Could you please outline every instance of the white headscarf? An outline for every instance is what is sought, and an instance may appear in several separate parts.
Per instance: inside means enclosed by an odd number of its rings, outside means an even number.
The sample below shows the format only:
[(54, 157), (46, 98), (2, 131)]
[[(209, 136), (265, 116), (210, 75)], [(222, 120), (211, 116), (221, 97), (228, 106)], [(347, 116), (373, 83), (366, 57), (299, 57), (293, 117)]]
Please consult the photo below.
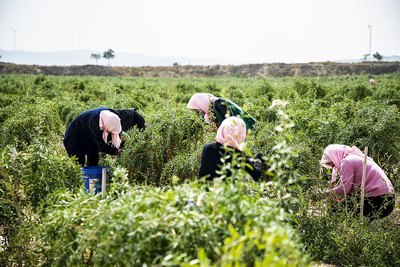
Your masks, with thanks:
[(204, 112), (205, 114), (204, 118), (206, 122), (209, 122), (210, 110), (210, 102), (218, 98), (213, 95), (208, 93), (197, 93), (193, 95), (192, 96), (187, 104), (187, 108), (191, 109), (200, 110)]
[(246, 125), (244, 121), (240, 118), (231, 116), (227, 118), (223, 121), (218, 129), (216, 137), (216, 141), (222, 144), (226, 144), (227, 145), (235, 148), (241, 151), (243, 150), (245, 143), (244, 143), (246, 136)]
[(121, 140), (119, 136), (122, 130), (120, 119), (116, 114), (108, 110), (104, 110), (100, 112), (99, 126), (102, 131), (103, 129), (103, 133), (102, 135), (103, 139), (107, 144), (107, 138), (109, 133), (113, 134), (112, 135), (112, 143), (116, 148), (120, 148)]

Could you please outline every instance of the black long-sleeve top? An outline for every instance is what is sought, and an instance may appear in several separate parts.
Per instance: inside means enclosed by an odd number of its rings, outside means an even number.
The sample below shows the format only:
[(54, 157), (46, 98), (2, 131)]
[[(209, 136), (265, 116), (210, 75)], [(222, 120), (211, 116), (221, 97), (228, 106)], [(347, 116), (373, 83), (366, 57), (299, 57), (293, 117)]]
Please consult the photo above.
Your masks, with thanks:
[(95, 152), (95, 151), (113, 155), (117, 154), (118, 149), (104, 141), (102, 135), (103, 131), (99, 128), (99, 120), (100, 112), (106, 110), (110, 111), (118, 115), (118, 114), (115, 110), (107, 108), (95, 108), (97, 109), (88, 110), (78, 115), (69, 125), (65, 133), (64, 139), (64, 143), (68, 153), (77, 155), (91, 153)]
[[(210, 143), (205, 145), (202, 152), (200, 169), (199, 170), (199, 178), (206, 177), (207, 180), (211, 180), (216, 177), (220, 177), (218, 176), (217, 171), (221, 170), (222, 164), (221, 157), (224, 157), (224, 155), (236, 153), (240, 154), (245, 157), (246, 161), (245, 171), (251, 175), (254, 180), (259, 180), (261, 176), (262, 172), (262, 163), (255, 161), (251, 161), (243, 152), (233, 148), (233, 151), (225, 149), (224, 145), (217, 142), (214, 143)], [(231, 162), (232, 158), (233, 157), (229, 157), (225, 162)]]

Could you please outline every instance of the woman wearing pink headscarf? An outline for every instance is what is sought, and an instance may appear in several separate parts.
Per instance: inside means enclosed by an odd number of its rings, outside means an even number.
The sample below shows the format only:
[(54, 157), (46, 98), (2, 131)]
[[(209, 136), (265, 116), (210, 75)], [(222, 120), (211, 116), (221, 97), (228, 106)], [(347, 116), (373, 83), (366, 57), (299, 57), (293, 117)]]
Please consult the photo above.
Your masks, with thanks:
[[(327, 145), (324, 151), (320, 163), (323, 167), (332, 169), (332, 173), (331, 184), (336, 182), (339, 184), (325, 192), (341, 195), (352, 195), (361, 191), (364, 155), (356, 146), (351, 147), (344, 145), (337, 144)], [(393, 186), (383, 170), (374, 162), (372, 158), (367, 157), (366, 169), (365, 186), (364, 215), (370, 218), (376, 217), (381, 218), (390, 214), (394, 207), (395, 202)]]
[(63, 142), (69, 156), (75, 156), (81, 166), (84, 166), (87, 158), (87, 166), (97, 166), (99, 159), (99, 151), (111, 155), (119, 155), (121, 152), (121, 140), (120, 135), (122, 131), (126, 131), (136, 126), (139, 128), (144, 128), (144, 118), (133, 109), (129, 109), (115, 110), (107, 108), (95, 108), (97, 109), (88, 110), (78, 115), (69, 125), (66, 130)]
[[(223, 121), (218, 129), (216, 137), (216, 142), (205, 145), (202, 152), (201, 163), (199, 173), (200, 178), (206, 177), (207, 180), (211, 180), (216, 177), (221, 176), (217, 173), (221, 168), (223, 164), (221, 160), (222, 156), (227, 164), (232, 161), (232, 157), (235, 153), (242, 156), (242, 160), (246, 161), (245, 171), (251, 175), (254, 180), (259, 180), (262, 173), (262, 169), (261, 156), (258, 156), (253, 162), (242, 152), (244, 148), (246, 135), (246, 126), (243, 120), (237, 117), (228, 117)], [(240, 168), (240, 166), (232, 166), (235, 168)], [(232, 155), (227, 158), (226, 155)]]

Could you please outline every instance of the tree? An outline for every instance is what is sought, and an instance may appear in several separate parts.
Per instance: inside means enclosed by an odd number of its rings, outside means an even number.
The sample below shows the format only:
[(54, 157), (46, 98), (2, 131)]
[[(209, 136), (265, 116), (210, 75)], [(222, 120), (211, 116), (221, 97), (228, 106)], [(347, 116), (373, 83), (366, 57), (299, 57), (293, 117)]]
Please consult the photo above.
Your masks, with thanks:
[(98, 62), (98, 61), (101, 57), (101, 54), (99, 53), (92, 53), (90, 57), (92, 58), (90, 59), (95, 59), (96, 61), (96, 66)]
[(112, 49), (108, 49), (108, 50), (103, 52), (103, 58), (107, 59), (109, 63), (110, 66), (110, 60), (114, 58), (115, 57), (114, 52)]
[(373, 56), (375, 58), (379, 61), (381, 61), (383, 57), (382, 58), (382, 54), (381, 56), (377, 51)]

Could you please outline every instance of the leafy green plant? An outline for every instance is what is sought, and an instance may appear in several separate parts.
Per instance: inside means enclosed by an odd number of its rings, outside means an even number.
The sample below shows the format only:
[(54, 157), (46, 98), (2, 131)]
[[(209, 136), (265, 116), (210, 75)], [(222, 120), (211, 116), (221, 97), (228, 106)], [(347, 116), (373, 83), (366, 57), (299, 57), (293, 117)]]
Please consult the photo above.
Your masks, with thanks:
[(0, 228), (3, 230), (2, 235), (7, 242), (4, 250), (11, 254), (19, 255), (19, 257), (25, 253), (29, 244), (29, 236), (21, 236), (20, 232), (26, 227), (30, 226), (32, 220), (36, 218), (35, 211), (41, 201), (50, 193), (60, 188), (76, 188), (82, 185), (80, 169), (78, 165), (72, 160), (68, 158), (65, 152), (58, 147), (52, 145), (48, 146), (44, 143), (36, 141), (24, 150), (18, 150), (14, 147), (10, 146), (5, 147), (1, 152), (0, 165)]
[(400, 262), (399, 244), (400, 232), (399, 226), (387, 219), (374, 221), (373, 223), (362, 223), (356, 218), (350, 217), (343, 213), (333, 214), (329, 213), (318, 216), (306, 216), (299, 219), (299, 230), (308, 249), (307, 250), (315, 261), (323, 262), (341, 266), (397, 266)]
[[(161, 175), (166, 164), (174, 159), (178, 155), (182, 153), (186, 153), (200, 144), (199, 142), (204, 133), (205, 129), (204, 122), (194, 116), (193, 112), (189, 110), (170, 109), (156, 116), (148, 119), (148, 125), (144, 131), (129, 131), (130, 138), (126, 141), (126, 148), (118, 162), (129, 171), (130, 181), (148, 184), (161, 185), (165, 185), (162, 181), (168, 180), (165, 176), (164, 171), (164, 178), (160, 181)], [(187, 161), (183, 164), (192, 169), (190, 161)]]
[(271, 101), (274, 95), (274, 89), (270, 82), (268, 80), (264, 79), (262, 79), (260, 83), (256, 88), (254, 91), (254, 97), (256, 98), (260, 97), (264, 97), (266, 96), (269, 101)]
[[(389, 175), (391, 179), (395, 182), (396, 178), (398, 172), (397, 167), (400, 161), (400, 154), (399, 150), (400, 140), (400, 136), (396, 133), (400, 131), (400, 123), (398, 119), (399, 115), (399, 110), (394, 106), (387, 106), (377, 102), (369, 101), (362, 103), (357, 103), (354, 108), (355, 112), (351, 120), (339, 131), (337, 141), (340, 143), (354, 145), (362, 149), (366, 146), (368, 146), (370, 154), (378, 164), (380, 164)], [(400, 188), (398, 182), (396, 182), (396, 188)]]
[[(206, 261), (215, 264), (234, 262), (252, 265), (256, 263), (268, 262), (277, 266), (284, 263), (295, 266), (307, 264), (307, 258), (301, 248), (297, 235), (285, 221), (274, 202), (266, 198), (244, 196), (241, 184), (222, 183), (205, 193), (195, 184), (184, 185), (166, 190), (152, 187), (134, 187), (116, 198), (110, 196), (103, 200), (96, 196), (58, 192), (50, 197), (47, 203), (52, 203), (45, 212), (45, 216), (38, 225), (39, 229), (34, 237), (38, 244), (31, 258), (36, 259), (36, 253), (46, 265), (78, 265), (83, 264), (92, 265), (139, 265), (143, 264), (158, 265), (171, 265), (194, 264)], [(198, 204), (190, 205), (186, 204), (193, 197)]]
[(243, 106), (244, 104), (245, 95), (242, 89), (236, 86), (232, 86), (227, 90), (228, 94), (228, 98), (232, 101), (239, 105), (239, 106)]
[(54, 103), (44, 100), (38, 99), (37, 103), (26, 104), (23, 109), (16, 109), (12, 116), (9, 117), (5, 120), (0, 129), (0, 144), (3, 146), (14, 144), (18, 146), (27, 145), (31, 144), (36, 138), (40, 138), (42, 136), (50, 136), (56, 134), (60, 134), (61, 130), (61, 125), (59, 117), (58, 118), (56, 106)]
[[(137, 265), (143, 263), (150, 265), (208, 266), (213, 265), (303, 265), (308, 263), (304, 250), (316, 261), (349, 266), (358, 265), (390, 266), (399, 264), (398, 206), (389, 218), (362, 225), (345, 214), (331, 212), (333, 208), (313, 194), (326, 184), (319, 171), (319, 160), (326, 145), (336, 143), (369, 147), (370, 155), (386, 172), (397, 190), (400, 186), (399, 172), (399, 107), (398, 102), (399, 74), (381, 75), (289, 77), (263, 79), (230, 77), (200, 78), (86, 77), (37, 75), (0, 75), (0, 234), (5, 240), (0, 246), (0, 262), (10, 265)], [(210, 92), (217, 96), (232, 98), (258, 121), (246, 140), (250, 151), (264, 155), (267, 182), (256, 183), (246, 180), (240, 169), (234, 170), (232, 179), (207, 187), (201, 183), (190, 182), (197, 177), (202, 146), (215, 140), (216, 130), (186, 108), (187, 101), (195, 92)], [(101, 156), (101, 163), (109, 167), (112, 181), (106, 198), (83, 193), (79, 166), (67, 156), (62, 145), (62, 137), (69, 122), (82, 111), (101, 106), (116, 108), (138, 108), (147, 123), (145, 131), (131, 130), (121, 157)], [(268, 108), (276, 97), (289, 103), (284, 107)], [(202, 204), (185, 206), (190, 199), (196, 202), (205, 191)], [(203, 71), (212, 74), (222, 71), (219, 65)], [(249, 72), (257, 71), (260, 66), (248, 66)], [(142, 69), (130, 73), (141, 75), (148, 70)], [(241, 68), (236, 68), (236, 76), (243, 76)], [(371, 77), (377, 82), (374, 86), (368, 84)], [(233, 165), (224, 167), (228, 172)]]

